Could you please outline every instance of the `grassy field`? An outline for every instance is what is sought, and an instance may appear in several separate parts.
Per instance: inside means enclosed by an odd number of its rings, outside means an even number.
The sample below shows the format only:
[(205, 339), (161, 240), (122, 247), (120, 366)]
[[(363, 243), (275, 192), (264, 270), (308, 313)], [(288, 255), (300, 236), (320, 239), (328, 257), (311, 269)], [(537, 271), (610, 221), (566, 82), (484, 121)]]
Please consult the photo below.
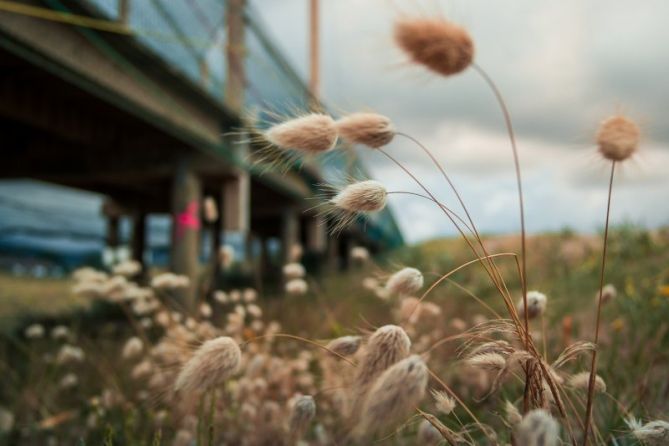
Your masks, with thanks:
[[(508, 316), (503, 301), (478, 262), (460, 270), (429, 294), (416, 319), (406, 312), (409, 297), (386, 296), (381, 290), (390, 273), (408, 265), (422, 270), (426, 284), (418, 296), (438, 277), (473, 259), (464, 242), (449, 239), (432, 241), (359, 264), (345, 274), (306, 279), (310, 290), (304, 295), (256, 296), (249, 292), (225, 290), (226, 301), (210, 300), (213, 312), (184, 312), (171, 306), (171, 318), (164, 319), (169, 292), (155, 287), (147, 303), (158, 302), (156, 308), (137, 308), (138, 298), (83, 297), (72, 292), (73, 280), (34, 281), (1, 276), (0, 310), (6, 327), (29, 324), (27, 317), (61, 316), (45, 323), (46, 335), (27, 340), (25, 333), (5, 330), (0, 364), (6, 378), (0, 388), (0, 428), (11, 414), (11, 427), (0, 434), (0, 444), (179, 444), (288, 444), (296, 401), (301, 394), (315, 395), (317, 414), (299, 434), (307, 444), (353, 443), (341, 401), (355, 386), (355, 376), (343, 360), (334, 360), (321, 350), (330, 339), (348, 335), (370, 334), (383, 325), (398, 324), (411, 340), (411, 353), (420, 353), (434, 374), (428, 387), (438, 389), (443, 381), (464, 401), (451, 413), (441, 413), (429, 395), (416, 402), (422, 410), (434, 414), (457, 439), (456, 444), (502, 444), (511, 440), (508, 420), (499, 408), (508, 400), (520, 409), (524, 392), (517, 377), (522, 368), (505, 377), (500, 388), (489, 394), (496, 372), (466, 367), (466, 349), (479, 339), (470, 336), (480, 326), (492, 326)], [(669, 268), (669, 235), (661, 231), (650, 233), (634, 227), (619, 227), (611, 232), (606, 280), (617, 288), (617, 296), (603, 308), (599, 372), (608, 389), (596, 399), (596, 444), (635, 445), (624, 418), (665, 419), (669, 411)], [(565, 233), (531, 237), (528, 244), (529, 286), (549, 296), (543, 318), (530, 321), (534, 340), (549, 365), (571, 343), (592, 340), (596, 292), (598, 288), (601, 242), (598, 236), (581, 236)], [(200, 342), (221, 335), (233, 337), (242, 347), (242, 372), (217, 391), (197, 397), (173, 392), (173, 382)], [(559, 371), (569, 426), (575, 431), (584, 408), (584, 393), (568, 385), (573, 376), (589, 367), (587, 351)], [(420, 417), (407, 415), (395, 425), (378, 430), (375, 440), (385, 444), (428, 444)], [(496, 261), (512, 296), (521, 297), (520, 284), (513, 258), (500, 258)], [(485, 243), (492, 254), (518, 250), (518, 237), (487, 237)], [(131, 336), (144, 346), (138, 356), (125, 354)], [(514, 343), (512, 335), (492, 331), (489, 336)], [(364, 347), (350, 358), (357, 363), (364, 362)], [(54, 327), (63, 324), (68, 334), (56, 337)], [(556, 413), (555, 403), (546, 402), (546, 407)], [(254, 363), (264, 364), (254, 372), (249, 371)], [(563, 427), (565, 442), (572, 435)], [(125, 284), (124, 296), (134, 289)]]

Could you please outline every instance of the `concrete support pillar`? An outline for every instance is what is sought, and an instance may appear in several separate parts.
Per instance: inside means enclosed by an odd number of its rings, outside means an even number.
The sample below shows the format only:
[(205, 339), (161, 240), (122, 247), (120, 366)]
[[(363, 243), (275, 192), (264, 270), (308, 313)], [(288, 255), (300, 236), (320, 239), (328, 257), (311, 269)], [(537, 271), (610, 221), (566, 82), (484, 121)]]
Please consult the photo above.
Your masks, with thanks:
[(172, 194), (172, 216), (173, 220), (172, 231), (172, 241), (171, 264), (173, 272), (189, 276), (191, 283), (190, 287), (182, 293), (185, 301), (189, 304), (194, 304), (197, 289), (198, 275), (198, 259), (199, 255), (201, 223), (200, 218), (200, 206), (202, 199), (202, 188), (201, 181), (186, 160), (179, 162), (175, 173)]
[(330, 270), (334, 271), (338, 270), (340, 266), (340, 262), (339, 247), (340, 243), (338, 237), (339, 236), (332, 236), (327, 238), (326, 259), (327, 266)]
[(130, 9), (130, 0), (119, 0), (118, 5), (118, 20), (121, 24), (125, 25), (129, 25)]
[(299, 223), (299, 216), (296, 210), (288, 208), (282, 212), (281, 220), (281, 224), (283, 260), (287, 263), (291, 260), (290, 257), (292, 247), (299, 243), (300, 228)]
[(239, 172), (235, 177), (225, 181), (223, 185), (223, 226), (225, 230), (232, 231), (237, 231), (245, 233), (249, 232), (250, 222), (250, 176), (245, 172)]
[(117, 249), (120, 243), (119, 223), (120, 219), (118, 215), (111, 215), (107, 217), (106, 236), (106, 242), (107, 246), (113, 249)]
[(146, 244), (146, 213), (142, 211), (138, 211), (133, 215), (132, 226), (131, 251), (131, 258), (144, 264), (144, 256)]
[(328, 238), (327, 237), (327, 225), (325, 220), (322, 216), (308, 217), (306, 221), (306, 249), (313, 253), (322, 253), (326, 251)]

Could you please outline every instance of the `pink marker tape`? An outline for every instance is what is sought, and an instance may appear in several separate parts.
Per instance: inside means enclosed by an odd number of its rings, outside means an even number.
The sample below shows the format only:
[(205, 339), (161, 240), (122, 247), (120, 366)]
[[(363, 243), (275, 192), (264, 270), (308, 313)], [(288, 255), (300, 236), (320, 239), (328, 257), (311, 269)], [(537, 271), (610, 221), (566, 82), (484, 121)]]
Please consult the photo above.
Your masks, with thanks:
[(186, 205), (184, 211), (176, 215), (176, 234), (177, 238), (181, 238), (187, 230), (200, 230), (199, 205), (197, 201), (192, 201)]

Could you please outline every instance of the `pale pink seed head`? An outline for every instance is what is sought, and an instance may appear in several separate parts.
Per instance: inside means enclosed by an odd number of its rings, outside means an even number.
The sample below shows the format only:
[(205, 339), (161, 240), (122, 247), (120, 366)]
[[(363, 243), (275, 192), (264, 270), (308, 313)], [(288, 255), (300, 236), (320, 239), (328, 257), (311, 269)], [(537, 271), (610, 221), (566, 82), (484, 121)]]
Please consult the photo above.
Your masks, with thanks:
[(516, 437), (518, 444), (526, 446), (557, 446), (559, 443), (559, 425), (548, 412), (541, 409), (535, 409), (526, 414), (516, 428)]
[(410, 295), (415, 293), (421, 289), (424, 283), (424, 279), (422, 273), (418, 270), (414, 268), (406, 267), (393, 274), (388, 280), (386, 284), (386, 288), (389, 292), (400, 295)]
[(635, 153), (638, 149), (640, 137), (640, 130), (636, 123), (635, 123), (625, 116), (617, 115), (609, 118), (602, 122), (596, 136), (599, 152), (605, 158), (612, 161), (624, 161)]
[(241, 352), (237, 343), (232, 338), (223, 336), (207, 341), (200, 346), (182, 368), (175, 382), (175, 390), (187, 392), (207, 390), (220, 384), (229, 378), (239, 370), (241, 359)]
[(371, 148), (379, 148), (390, 143), (395, 135), (395, 130), (390, 119), (382, 115), (374, 113), (354, 113), (337, 120), (336, 125), (340, 135), (343, 139), (353, 144), (359, 144), (367, 146)]
[(400, 19), (395, 23), (394, 34), (395, 42), (409, 57), (412, 62), (426, 67), (432, 71), (445, 76), (456, 74), (467, 68), (472, 62), (474, 55), (474, 44), (468, 32), (463, 28), (451, 22), (439, 19), (421, 18)]
[(319, 154), (330, 150), (335, 147), (338, 137), (335, 121), (329, 116), (323, 114), (313, 113), (305, 116), (299, 117), (273, 126), (265, 132), (265, 138), (271, 143), (283, 149), (291, 149), (303, 152), (309, 154)]
[(413, 355), (396, 363), (383, 372), (373, 384), (368, 394), (362, 409), (360, 423), (356, 430), (359, 436), (371, 435), (410, 416), (425, 395), (428, 379), (427, 367), (421, 357), (417, 355)]
[(365, 180), (348, 185), (340, 191), (330, 200), (332, 204), (338, 208), (350, 213), (367, 212), (377, 212), (383, 209), (386, 205), (387, 193), (386, 188), (379, 182), (372, 180)]

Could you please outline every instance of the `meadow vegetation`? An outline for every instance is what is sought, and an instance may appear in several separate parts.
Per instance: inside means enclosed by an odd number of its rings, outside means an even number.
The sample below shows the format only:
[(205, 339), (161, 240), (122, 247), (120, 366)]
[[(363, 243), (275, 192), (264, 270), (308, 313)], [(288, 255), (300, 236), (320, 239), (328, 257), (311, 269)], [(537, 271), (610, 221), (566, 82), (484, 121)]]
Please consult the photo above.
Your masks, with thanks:
[[(335, 235), (349, 224), (381, 210), (399, 193), (430, 202), (443, 212), (444, 223), (459, 233), (458, 240), (436, 241), (373, 259), (362, 245), (349, 252), (353, 270), (342, 276), (312, 277), (303, 267), (301, 246), (290, 247), (291, 259), (283, 268), (284, 296), (272, 300), (253, 289), (222, 289), (197, 295), (196, 301), (184, 299), (190, 278), (165, 272), (148, 277), (138, 262), (126, 261), (105, 272), (84, 267), (73, 274), (72, 292), (92, 306), (71, 322), (30, 323), (5, 336), (2, 353), (3, 379), (0, 430), (6, 444), (171, 444), (175, 445), (414, 444), (553, 446), (565, 444), (669, 445), (668, 400), (669, 335), (668, 232), (648, 232), (632, 226), (610, 226), (609, 215), (616, 166), (637, 153), (640, 129), (629, 118), (618, 115), (605, 119), (594, 139), (602, 159), (611, 169), (607, 207), (601, 236), (578, 236), (568, 232), (528, 238), (525, 231), (521, 162), (508, 109), (492, 78), (474, 60), (474, 44), (466, 30), (444, 19), (402, 18), (395, 25), (395, 41), (411, 62), (443, 77), (474, 69), (498, 101), (509, 136), (518, 188), (520, 235), (488, 238), (480, 233), (447, 170), (417, 138), (401, 132), (387, 117), (374, 113), (355, 113), (336, 119), (320, 111), (250, 130), (263, 145), (257, 161), (280, 169), (295, 161), (358, 145), (393, 163), (416, 183), (417, 191), (388, 190), (380, 181), (364, 180), (326, 187), (320, 208)], [(403, 138), (429, 159), (456, 199), (445, 204), (384, 147), (395, 138)]]

